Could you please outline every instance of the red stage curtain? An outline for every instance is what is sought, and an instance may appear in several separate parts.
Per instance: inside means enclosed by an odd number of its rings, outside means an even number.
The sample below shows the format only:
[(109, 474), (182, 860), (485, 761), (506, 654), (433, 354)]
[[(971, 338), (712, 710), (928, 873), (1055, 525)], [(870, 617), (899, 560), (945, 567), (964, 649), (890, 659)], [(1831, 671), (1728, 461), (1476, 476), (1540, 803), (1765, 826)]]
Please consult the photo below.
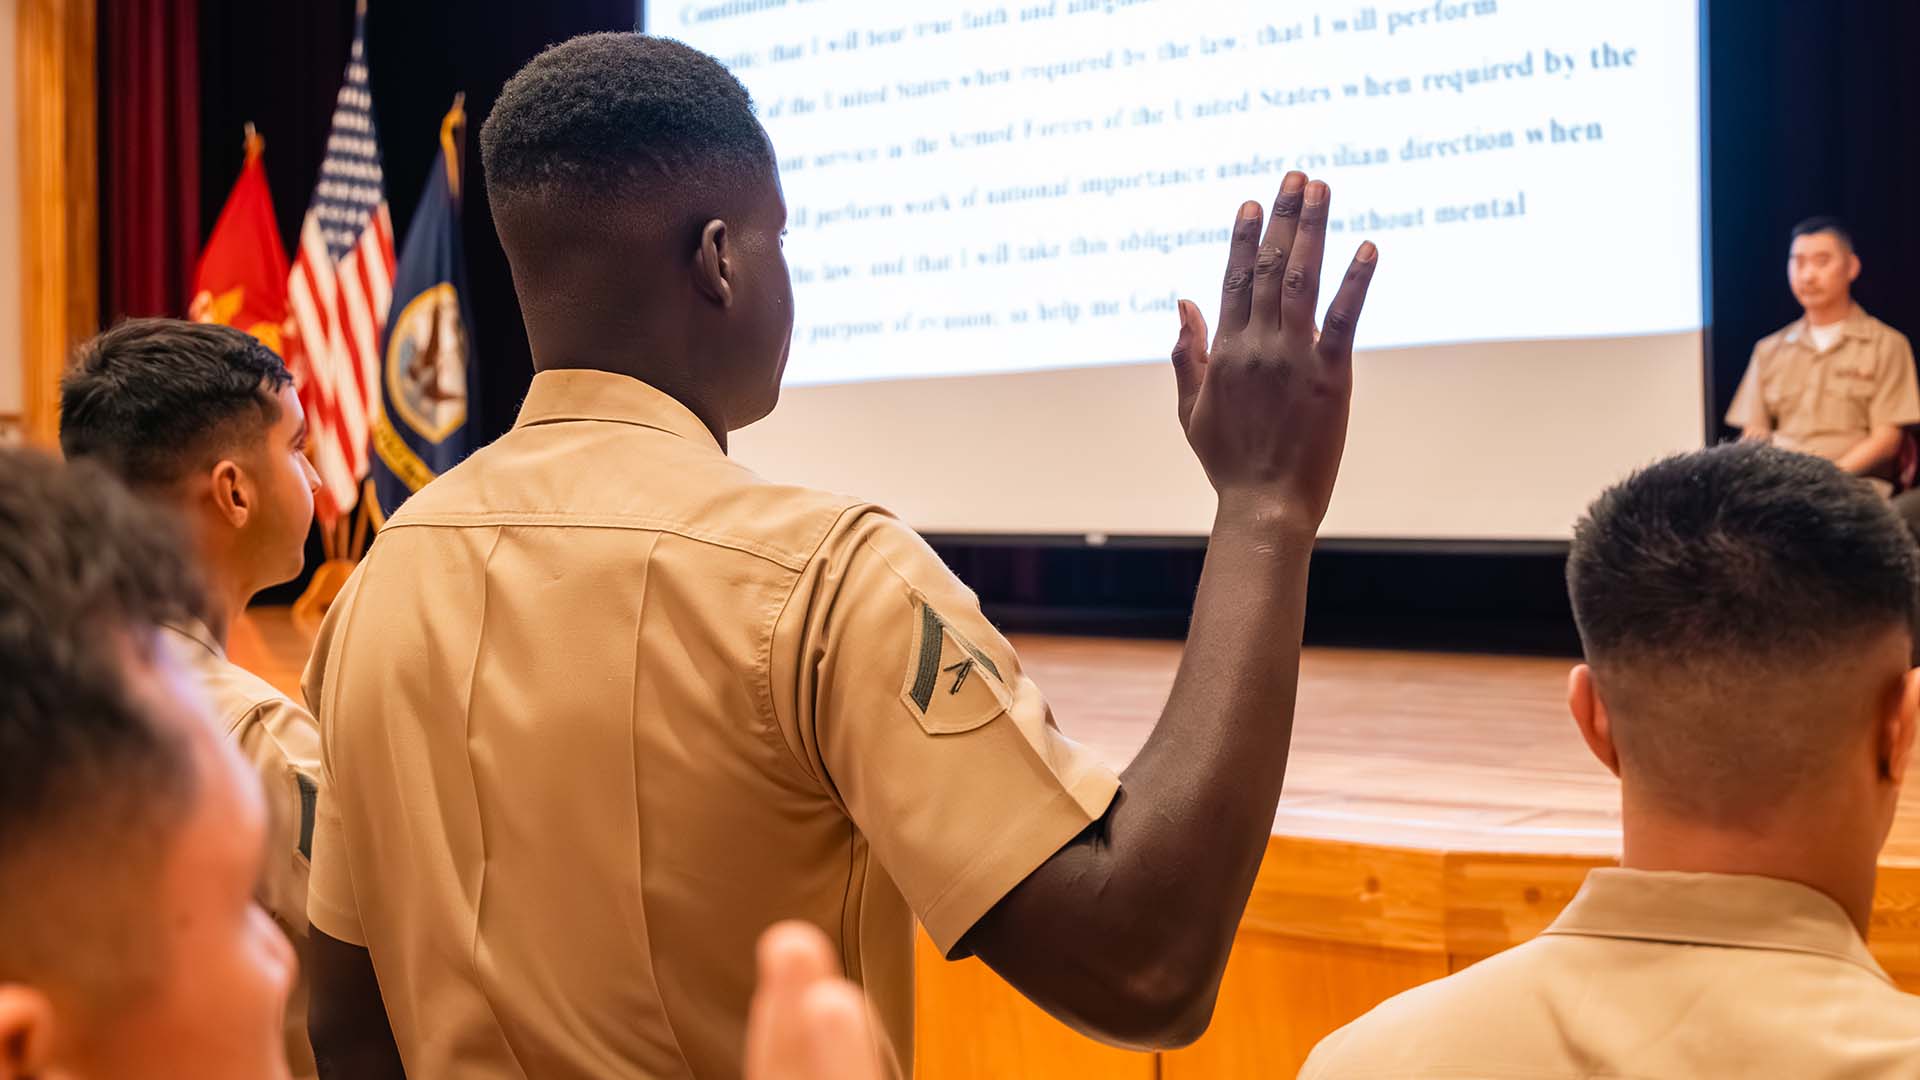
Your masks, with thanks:
[(185, 316), (193, 270), (200, 243), (200, 193), (198, 3), (177, 0), (99, 0), (100, 96), (102, 315), (108, 324), (124, 316)]

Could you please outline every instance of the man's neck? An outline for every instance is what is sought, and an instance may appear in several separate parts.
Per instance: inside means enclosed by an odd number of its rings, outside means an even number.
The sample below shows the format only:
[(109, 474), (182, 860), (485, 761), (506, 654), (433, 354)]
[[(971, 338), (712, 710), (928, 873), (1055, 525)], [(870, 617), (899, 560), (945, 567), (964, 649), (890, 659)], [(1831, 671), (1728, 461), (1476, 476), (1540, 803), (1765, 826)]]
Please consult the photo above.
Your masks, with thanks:
[(256, 590), (243, 574), (224, 564), (224, 560), (203, 553), (201, 564), (208, 606), (206, 627), (214, 642), (225, 651), (233, 623), (248, 604)]
[(1851, 298), (1843, 301), (1817, 309), (1810, 308), (1804, 309), (1805, 317), (1810, 326), (1827, 327), (1845, 322), (1851, 314), (1853, 306)]
[(1804, 836), (1784, 830), (1747, 831), (1674, 820), (1670, 817), (1628, 811), (1623, 816), (1623, 846), (1621, 864), (1626, 869), (1763, 876), (1798, 883), (1824, 894), (1839, 904), (1864, 938), (1871, 915), (1876, 867), (1870, 859), (1864, 863), (1833, 843), (1832, 833)]

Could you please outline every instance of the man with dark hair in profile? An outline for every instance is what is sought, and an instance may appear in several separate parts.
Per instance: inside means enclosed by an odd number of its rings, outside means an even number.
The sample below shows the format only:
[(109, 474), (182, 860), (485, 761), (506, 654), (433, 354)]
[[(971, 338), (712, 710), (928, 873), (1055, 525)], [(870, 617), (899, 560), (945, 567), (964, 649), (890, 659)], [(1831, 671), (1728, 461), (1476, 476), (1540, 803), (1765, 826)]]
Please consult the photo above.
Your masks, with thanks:
[[(948, 956), (980, 955), (1023, 993), (1083, 1031), (1141, 1048), (1191, 1041), (1206, 1026), (1230, 945), (1268, 840), (1288, 749), (1308, 557), (1343, 450), (1354, 330), (1376, 254), (1363, 244), (1318, 333), (1314, 320), (1330, 201), (1326, 184), (1288, 175), (1263, 238), (1259, 203), (1238, 209), (1212, 346), (1197, 308), (1185, 303), (1174, 358), (1179, 420), (1220, 499), (1183, 665), (1155, 734), (1120, 778), (1056, 731), (1045, 700), (971, 594), (908, 527), (860, 501), (763, 482), (725, 456), (727, 436), (775, 407), (793, 325), (793, 298), (780, 240), (787, 216), (771, 148), (741, 84), (711, 57), (664, 39), (612, 33), (570, 40), (533, 60), (505, 86), (481, 134), (488, 198), (511, 266), (538, 370), (515, 429), (416, 495), (382, 530), (324, 624), (307, 677), (328, 769), (315, 841), (313, 1038), (324, 1076), (417, 1076), (658, 1077), (739, 1075), (759, 932), (789, 916), (818, 925), (877, 1008), (885, 1039), (911, 1069), (914, 917)], [(928, 475), (972, 465), (965, 447), (873, 447), (874, 452), (924, 454)]]
[[(311, 829), (320, 773), (318, 728), (305, 708), (226, 657), (229, 629), (256, 592), (299, 575), (319, 477), (305, 455), (307, 425), (289, 373), (275, 352), (234, 327), (166, 319), (129, 320), (83, 344), (62, 384), (61, 443), (69, 460), (100, 463), (132, 490), (183, 521), (208, 599), (206, 617), (167, 621), (162, 638), (185, 666), (197, 674), (222, 728), (258, 770), (269, 801), (273, 857), (261, 881), (261, 900), (300, 949), (307, 939), (306, 905)], [(287, 1016), (286, 1052), (295, 1077), (316, 1074), (305, 1023), (305, 984), (296, 987)]]
[(1789, 283), (1804, 316), (1759, 342), (1727, 412), (1726, 423), (1740, 429), (1744, 438), (1828, 458), (1849, 474), (1864, 477), (1882, 494), (1889, 494), (1903, 427), (1920, 422), (1920, 386), (1907, 337), (1864, 311), (1853, 299), (1850, 291), (1862, 268), (1851, 234), (1837, 218), (1815, 217), (1796, 225), (1790, 235)]
[(1917, 555), (1910, 535), (1885, 501), (1826, 461), (1750, 443), (1667, 458), (1602, 495), (1576, 530), (1567, 578), (1587, 661), (1570, 674), (1569, 707), (1587, 746), (1622, 782), (1622, 868), (1596, 870), (1542, 936), (1448, 978), (1400, 995), (1322, 1042), (1302, 1077), (1608, 1076), (1613, 1077), (1920, 1077), (1920, 1000), (1899, 991), (1865, 948), (1879, 852), (1891, 828), (1913, 745), (1920, 676), (1913, 666)]
[(195, 681), (157, 637), (157, 624), (194, 616), (201, 603), (168, 521), (129, 496), (106, 474), (25, 451), (0, 450), (0, 1080), (55, 1077), (70, 1080), (256, 1080), (287, 1076), (280, 1026), (296, 962), (284, 935), (252, 899), (265, 848), (265, 805), (246, 765), (213, 729)]

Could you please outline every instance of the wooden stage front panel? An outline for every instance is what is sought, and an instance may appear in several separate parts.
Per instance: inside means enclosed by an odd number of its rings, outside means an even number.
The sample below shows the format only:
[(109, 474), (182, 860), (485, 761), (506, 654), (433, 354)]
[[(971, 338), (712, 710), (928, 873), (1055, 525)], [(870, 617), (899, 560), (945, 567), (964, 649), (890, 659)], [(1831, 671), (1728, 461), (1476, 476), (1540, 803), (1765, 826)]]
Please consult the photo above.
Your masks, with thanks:
[[(1159, 1056), (1115, 1051), (1075, 1034), (1030, 1005), (976, 960), (945, 964), (923, 936), (919, 954), (917, 1075), (927, 1080), (1006, 1076), (1188, 1080), (1290, 1076), (1321, 1037), (1393, 994), (1463, 967), (1535, 936), (1570, 900), (1587, 869), (1612, 862), (1618, 850), (1617, 783), (1587, 752), (1564, 708), (1565, 660), (1346, 650), (1309, 650), (1304, 658), (1289, 771), (1268, 851), (1242, 924), (1210, 1032), (1191, 1048)], [(1119, 769), (1138, 751), (1159, 715), (1179, 660), (1179, 643), (1015, 636), (1023, 664), (1049, 697), (1061, 728)], [(1873, 952), (1905, 989), (1920, 990), (1920, 796), (1908, 791), (1883, 858), (1871, 936)], [(295, 694), (311, 629), (296, 628), (286, 613), (270, 609), (236, 627), (233, 656)]]

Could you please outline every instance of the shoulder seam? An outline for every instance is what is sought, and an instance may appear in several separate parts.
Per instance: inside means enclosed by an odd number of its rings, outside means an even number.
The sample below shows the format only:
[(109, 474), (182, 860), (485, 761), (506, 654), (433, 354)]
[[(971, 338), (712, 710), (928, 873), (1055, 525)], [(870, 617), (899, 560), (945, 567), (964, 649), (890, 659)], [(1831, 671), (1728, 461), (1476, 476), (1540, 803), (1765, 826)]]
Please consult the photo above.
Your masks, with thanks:
[[(641, 515), (613, 515), (589, 518), (558, 512), (471, 513), (441, 512), (390, 520), (382, 531), (409, 528), (495, 528), (519, 526), (579, 528), (659, 532), (755, 557), (794, 572), (803, 571), (810, 559), (760, 543), (686, 526), (684, 522)], [(837, 523), (851, 506), (832, 519)], [(831, 525), (821, 536), (822, 541), (831, 530)]]
[(779, 743), (787, 748), (788, 756), (804, 774), (820, 784), (826, 779), (817, 775), (814, 769), (796, 753), (781, 733), (777, 705), (774, 699), (772, 679), (773, 663), (773, 646), (780, 626), (793, 604), (800, 583), (807, 579), (805, 569), (820, 557), (821, 550), (827, 541), (848, 518), (876, 509), (870, 504), (852, 503), (841, 510), (815, 540), (803, 565), (796, 569), (793, 581), (788, 585), (785, 596), (776, 609), (764, 635), (765, 645), (759, 669), (764, 675), (763, 702), (766, 710), (765, 719)]

